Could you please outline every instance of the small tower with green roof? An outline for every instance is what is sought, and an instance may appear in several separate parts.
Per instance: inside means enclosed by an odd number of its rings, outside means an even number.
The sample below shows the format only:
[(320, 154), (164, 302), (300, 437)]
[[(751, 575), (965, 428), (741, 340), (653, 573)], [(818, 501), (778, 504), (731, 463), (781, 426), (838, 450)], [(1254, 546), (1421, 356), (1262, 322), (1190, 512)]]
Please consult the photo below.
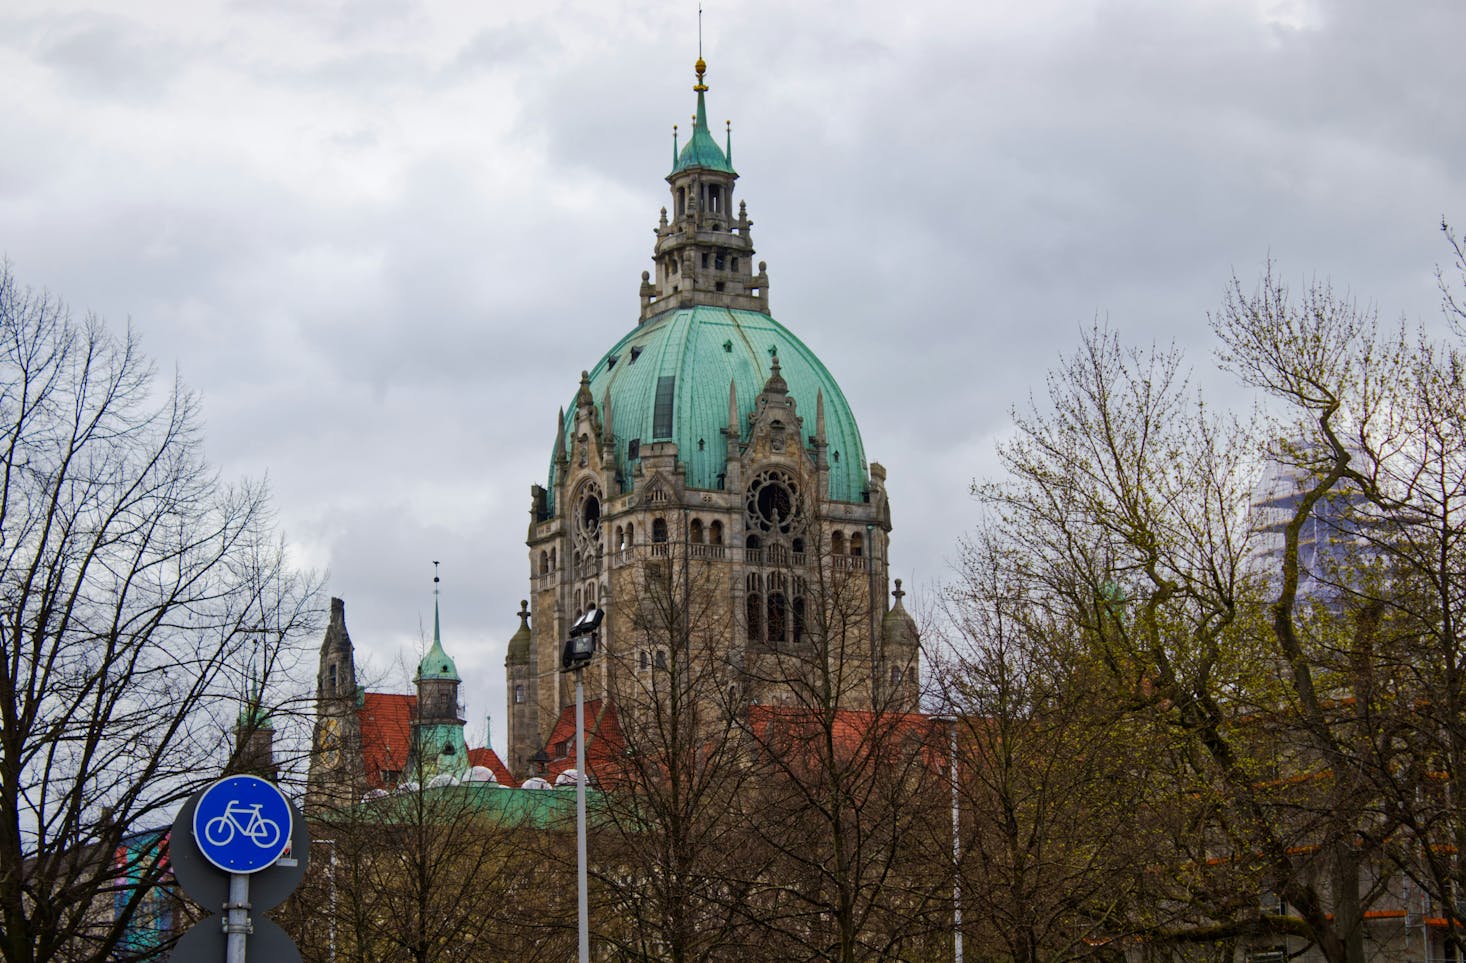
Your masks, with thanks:
[(663, 208), (654, 249), (655, 276), (644, 271), (641, 289), (641, 322), (672, 308), (700, 304), (757, 311), (768, 311), (767, 275), (762, 262), (754, 273), (754, 249), (750, 233), (751, 223), (741, 202), (734, 208), (734, 190), (738, 175), (731, 164), (731, 121), (725, 128), (725, 145), (720, 148), (709, 126), (705, 83), (706, 63), (700, 56), (696, 63), (696, 107), (691, 135), (679, 149), (674, 127), (674, 164), (666, 179), (671, 187), (671, 209)]
[(432, 645), (419, 663), (414, 679), (417, 690), (417, 704), (413, 724), (411, 751), (405, 778), (424, 782), (441, 773), (460, 778), (469, 768), (467, 749), (463, 733), (465, 722), (460, 713), (458, 696), (461, 680), (454, 662), (442, 647), (439, 607), (439, 577), (436, 573), (438, 563), (434, 561), (434, 625)]

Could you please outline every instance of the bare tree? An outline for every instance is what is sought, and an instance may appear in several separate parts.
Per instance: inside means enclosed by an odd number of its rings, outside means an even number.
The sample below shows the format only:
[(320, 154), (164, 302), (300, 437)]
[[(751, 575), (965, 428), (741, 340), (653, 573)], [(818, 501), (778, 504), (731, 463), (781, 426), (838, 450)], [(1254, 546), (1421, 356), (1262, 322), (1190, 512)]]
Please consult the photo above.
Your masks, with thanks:
[(702, 557), (694, 558), (684, 534), (661, 559), (652, 559), (638, 575), (635, 589), (618, 592), (625, 627), (604, 655), (616, 663), (612, 676), (620, 681), (615, 700), (625, 739), (619, 755), (595, 766), (596, 784), (606, 791), (598, 806), (595, 865), (604, 912), (598, 912), (598, 940), (619, 959), (684, 961), (744, 958), (758, 951), (739, 908), (756, 866), (750, 866), (745, 826), (735, 818), (738, 800), (750, 779), (736, 720), (738, 704), (727, 688), (737, 676), (729, 662), (726, 598), (720, 566)]
[(573, 901), (573, 883), (546, 878), (543, 868), (564, 859), (564, 842), (573, 836), (573, 811), (559, 794), (502, 789), (488, 782), (420, 788), (415, 780), (410, 788), (318, 814), (315, 834), (332, 842), (315, 850), (315, 867), (306, 884), (285, 908), (284, 924), (296, 934), (304, 959), (446, 963), (487, 959), (560, 960), (573, 953)]
[[(1049, 379), (1049, 406), (1019, 419), (1017, 437), (1000, 450), (1011, 478), (979, 489), (1014, 544), (1019, 575), (1061, 607), (1112, 677), (1113, 698), (1175, 738), (1181, 803), (1195, 814), (1192, 850), (1175, 853), (1178, 864), (1202, 855), (1211, 866), (1255, 866), (1240, 885), (1268, 883), (1290, 910), (1265, 925), (1308, 937), (1331, 961), (1361, 961), (1364, 913), (1384, 891), (1363, 874), (1393, 830), (1367, 779), (1370, 721), (1362, 711), (1379, 617), (1373, 607), (1305, 591), (1310, 562), (1306, 532), (1325, 499), (1345, 497), (1352, 449), (1338, 431), (1344, 407), (1365, 426), (1382, 411), (1381, 388), (1393, 376), (1396, 353), (1375, 338), (1373, 319), (1319, 287), (1297, 304), (1269, 276), (1254, 295), (1235, 287), (1216, 323), (1225, 366), (1278, 401), (1279, 419), (1247, 423), (1214, 413), (1186, 386), (1177, 352), (1128, 350), (1107, 330), (1090, 331), (1079, 350)], [(1213, 939), (1258, 931), (1258, 895), (1192, 887), (1191, 920), (1157, 938)], [(1293, 488), (1277, 504), (1276, 545), (1265, 545), (1248, 507), (1265, 457), (1285, 461)], [(1116, 606), (1094, 605), (1109, 595)]]
[(180, 385), (161, 382), (131, 333), (116, 338), (94, 317), (78, 323), (56, 299), (20, 288), (7, 267), (0, 268), (0, 667), (0, 958), (17, 963), (54, 959), (105, 960), (160, 874), (156, 849), (144, 850), (140, 865), (114, 860), (122, 836), (168, 824), (177, 802), (225, 764), (247, 659), (255, 653), (256, 685), (267, 686), (279, 650), (312, 620), (315, 586), (289, 569), (262, 486), (222, 484), (204, 460), (194, 396)]
[(873, 649), (875, 604), (869, 573), (829, 550), (818, 519), (801, 520), (803, 552), (784, 555), (782, 570), (773, 573), (802, 604), (792, 607), (789, 632), (769, 633), (770, 643), (747, 667), (754, 686), (777, 694), (777, 704), (750, 705), (741, 719), (755, 779), (740, 801), (759, 873), (752, 878), (745, 910), (764, 934), (765, 958), (841, 961), (911, 959), (932, 951), (936, 932), (949, 909), (945, 853), (950, 852), (947, 783), (943, 770), (945, 735), (908, 708), (909, 696), (897, 687), (883, 684)]

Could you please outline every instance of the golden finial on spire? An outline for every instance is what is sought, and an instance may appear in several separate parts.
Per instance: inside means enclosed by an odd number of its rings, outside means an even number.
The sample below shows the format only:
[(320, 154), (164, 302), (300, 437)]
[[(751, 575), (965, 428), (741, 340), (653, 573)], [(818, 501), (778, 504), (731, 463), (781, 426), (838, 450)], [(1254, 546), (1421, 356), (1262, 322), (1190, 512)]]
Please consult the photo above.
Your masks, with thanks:
[(698, 58), (695, 64), (695, 70), (697, 77), (697, 82), (693, 89), (697, 92), (703, 92), (708, 89), (704, 82), (704, 75), (706, 71), (706, 64), (702, 56), (702, 6), (699, 2), (698, 9)]

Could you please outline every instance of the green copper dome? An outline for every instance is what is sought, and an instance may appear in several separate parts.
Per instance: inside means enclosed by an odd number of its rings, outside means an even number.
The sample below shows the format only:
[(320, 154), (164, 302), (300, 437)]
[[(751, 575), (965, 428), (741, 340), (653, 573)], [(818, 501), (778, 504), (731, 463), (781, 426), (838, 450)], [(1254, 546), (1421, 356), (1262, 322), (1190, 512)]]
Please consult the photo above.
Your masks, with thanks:
[(735, 173), (728, 155), (717, 145), (708, 128), (704, 93), (699, 89), (697, 97), (697, 108), (692, 137), (676, 157), (672, 175), (691, 168), (699, 168), (731, 174)]
[(433, 644), (419, 663), (414, 681), (431, 680), (444, 680), (456, 682), (461, 681), (454, 662), (442, 647), (440, 636), (440, 623), (437, 600), (435, 597), (435, 620)]
[[(590, 369), (590, 394), (600, 408), (609, 397), (617, 458), (622, 474), (622, 492), (630, 491), (637, 458), (630, 453), (656, 441), (676, 441), (688, 487), (717, 490), (726, 465), (730, 381), (735, 386), (741, 440), (747, 440), (750, 414), (769, 377), (775, 354), (803, 425), (804, 444), (815, 433), (817, 397), (823, 396), (829, 477), (829, 499), (856, 503), (864, 500), (868, 479), (863, 447), (854, 416), (838, 384), (812, 351), (774, 318), (758, 312), (707, 306), (668, 310), (631, 330)], [(575, 405), (566, 410), (564, 438), (574, 433)], [(553, 451), (548, 488), (555, 491), (556, 469)]]

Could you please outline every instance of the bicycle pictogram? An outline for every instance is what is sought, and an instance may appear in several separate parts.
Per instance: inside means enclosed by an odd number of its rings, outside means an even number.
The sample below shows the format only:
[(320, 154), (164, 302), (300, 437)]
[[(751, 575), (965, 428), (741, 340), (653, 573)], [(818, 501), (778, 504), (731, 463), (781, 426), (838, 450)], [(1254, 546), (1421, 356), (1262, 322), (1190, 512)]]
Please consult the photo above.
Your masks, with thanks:
[(236, 775), (222, 778), (202, 792), (195, 807), (192, 819), (193, 837), (200, 853), (210, 864), (228, 873), (249, 874), (269, 867), (282, 857), (290, 845), (294, 824), (290, 803), (273, 784), (253, 775)]
[[(204, 827), (204, 835), (207, 842), (215, 846), (228, 846), (237, 832), (261, 849), (269, 849), (277, 845), (281, 839), (282, 829), (278, 823), (261, 815), (262, 804), (246, 805), (232, 799), (226, 805), (224, 812), (207, 822)], [(249, 817), (241, 823), (240, 815)]]

